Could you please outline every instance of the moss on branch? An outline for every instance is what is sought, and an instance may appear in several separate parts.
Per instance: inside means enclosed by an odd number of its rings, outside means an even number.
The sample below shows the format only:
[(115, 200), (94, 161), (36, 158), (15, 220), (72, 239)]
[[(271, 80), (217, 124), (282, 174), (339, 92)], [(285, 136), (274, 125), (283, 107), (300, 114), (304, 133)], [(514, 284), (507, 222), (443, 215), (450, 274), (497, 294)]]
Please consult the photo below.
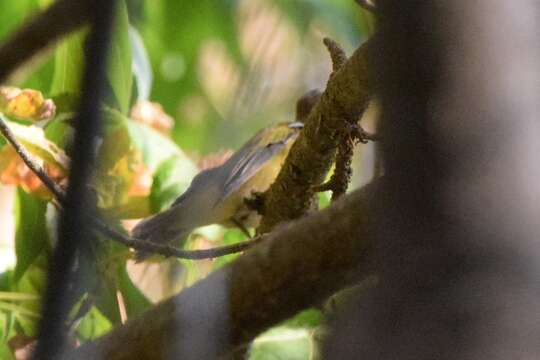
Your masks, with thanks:
[(369, 42), (366, 42), (355, 51), (352, 56), (341, 64), (331, 75), (325, 90), (305, 121), (305, 126), (292, 148), (282, 169), (275, 182), (265, 194), (265, 213), (257, 233), (265, 233), (281, 222), (298, 218), (306, 213), (311, 205), (313, 197), (313, 187), (322, 183), (335, 160), (336, 150), (345, 129), (357, 121), (359, 117), (367, 107), (371, 93), (369, 81), (367, 58)]

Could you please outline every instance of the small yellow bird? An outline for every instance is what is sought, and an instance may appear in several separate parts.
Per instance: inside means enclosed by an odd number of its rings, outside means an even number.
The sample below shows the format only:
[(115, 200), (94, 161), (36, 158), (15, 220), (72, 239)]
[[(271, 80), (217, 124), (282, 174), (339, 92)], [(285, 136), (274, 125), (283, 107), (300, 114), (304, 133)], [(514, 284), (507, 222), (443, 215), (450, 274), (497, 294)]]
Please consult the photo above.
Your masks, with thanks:
[[(188, 189), (174, 201), (170, 208), (165, 211), (142, 220), (133, 230), (132, 234), (134, 238), (162, 244), (167, 244), (175, 241), (182, 243), (195, 228), (211, 224), (220, 224), (230, 227), (238, 226), (243, 229), (251, 227), (256, 227), (260, 220), (260, 215), (246, 205), (244, 199), (251, 197), (253, 192), (263, 192), (268, 189), (277, 176), (290, 149), (303, 126), (302, 122), (291, 122), (278, 124), (261, 130), (257, 133), (222, 165), (202, 171), (194, 177)], [(137, 261), (143, 261), (150, 254), (143, 252), (137, 252), (136, 257)]]

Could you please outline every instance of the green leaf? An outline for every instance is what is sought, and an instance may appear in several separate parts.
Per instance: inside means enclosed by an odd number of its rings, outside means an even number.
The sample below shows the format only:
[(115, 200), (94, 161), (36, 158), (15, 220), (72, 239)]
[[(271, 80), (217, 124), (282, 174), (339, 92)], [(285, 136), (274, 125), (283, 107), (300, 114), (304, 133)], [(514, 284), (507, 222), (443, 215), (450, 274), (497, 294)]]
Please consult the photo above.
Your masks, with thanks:
[(34, 0), (18, 0), (2, 4), (2, 11), (0, 11), (0, 39), (4, 40), (9, 33), (13, 31), (16, 27), (20, 25), (24, 18), (30, 14), (34, 13), (38, 10), (38, 6)]
[[(222, 243), (218, 245), (232, 245), (232, 244), (247, 240), (247, 236), (240, 230), (236, 228), (232, 228), (226, 230), (224, 234)], [(224, 256), (219, 257), (214, 260), (213, 269), (214, 270), (221, 268), (224, 265), (232, 261), (238, 257), (240, 253), (231, 254)]]
[(187, 158), (177, 145), (169, 139), (149, 126), (132, 121), (131, 119), (117, 110), (105, 105), (102, 109), (104, 117), (105, 127), (104, 132), (107, 137), (119, 130), (124, 129), (129, 132), (129, 137), (135, 147), (139, 149), (142, 153), (145, 163), (153, 172), (159, 164), (166, 159), (172, 156), (178, 156), (182, 158)]
[(40, 318), (40, 314), (24, 307), (12, 303), (0, 301), (0, 310), (4, 310), (12, 312), (19, 316), (25, 316), (35, 318), (37, 319)]
[(301, 34), (303, 34), (308, 31), (310, 25), (311, 25), (314, 18), (317, 14), (315, 7), (315, 1), (296, 1), (280, 0), (276, 0), (272, 3), (282, 10), (283, 15), (287, 16), (297, 27)]
[(43, 9), (52, 4), (54, 0), (37, 0), (38, 3), (41, 9)]
[(15, 208), (16, 225), (15, 248), (17, 260), (14, 275), (14, 282), (18, 281), (28, 268), (36, 259), (48, 247), (48, 234), (46, 228), (46, 219), (45, 215), (46, 209), (46, 202), (41, 200), (26, 193), (22, 189), (18, 188), (16, 197)]
[[(46, 274), (45, 265), (46, 259), (42, 254), (30, 265), (15, 285), (14, 290), (21, 293), (34, 294), (39, 297), (44, 293), (46, 285)], [(38, 325), (39, 319), (29, 314), (41, 314), (41, 301), (33, 300), (28, 300), (18, 306), (27, 310), (16, 314), (17, 323), (21, 328), (26, 336), (37, 336)]]
[[(145, 2), (144, 21), (137, 24), (148, 50), (154, 71), (154, 78), (151, 97), (158, 100), (168, 114), (178, 114), (186, 118), (186, 121), (177, 121), (173, 130), (173, 139), (184, 148), (201, 152), (214, 151), (226, 145), (230, 147), (230, 142), (219, 141), (228, 137), (216, 131), (217, 125), (222, 119), (221, 115), (210, 107), (205, 101), (200, 82), (200, 62), (201, 48), (207, 40), (223, 42), (235, 62), (241, 64), (243, 59), (239, 44), (237, 33), (238, 22), (236, 10), (238, 1), (223, 1), (207, 0), (189, 1), (166, 0), (162, 1)], [(187, 108), (194, 98), (197, 102), (196, 107), (202, 110), (202, 114), (188, 119), (187, 111), (178, 111)], [(178, 26), (180, 18), (182, 26)]]
[(123, 296), (125, 304), (128, 317), (129, 318), (136, 316), (142, 313), (150, 308), (152, 304), (146, 296), (134, 285), (129, 276), (124, 265), (119, 269), (118, 278), (118, 286)]
[[(0, 344), (4, 343), (10, 338), (16, 334), (15, 327), (14, 328), (15, 322), (15, 315), (10, 311), (0, 311)], [(0, 359), (4, 359), (4, 357), (0, 356)], [(2, 354), (1, 349), (0, 354)]]
[(46, 162), (54, 165), (65, 172), (69, 167), (69, 159), (63, 150), (54, 143), (48, 140), (45, 135), (43, 128), (33, 125), (26, 126), (15, 122), (10, 121), (1, 114), (0, 117), (7, 123), (17, 140), (25, 147), (28, 152)]
[[(95, 294), (95, 305), (103, 315), (109, 319), (115, 325), (121, 323), (117, 297), (119, 278), (121, 272), (121, 268), (125, 268), (130, 249), (104, 235), (98, 235), (98, 242), (100, 245), (96, 256), (97, 262), (96, 266), (98, 282)], [(109, 219), (109, 225), (115, 228), (122, 233), (127, 234), (125, 230), (121, 227), (120, 222), (115, 219)]]
[(130, 41), (129, 36), (129, 26), (128, 15), (125, 1), (120, 1), (118, 5), (114, 31), (110, 49), (110, 53), (107, 74), (110, 86), (115, 97), (119, 109), (122, 113), (127, 114), (131, 98), (132, 82), (132, 58)]
[(33, 301), (38, 300), (41, 298), (35, 294), (22, 293), (16, 292), (4, 292), (0, 291), (0, 301), (6, 301), (4, 300), (15, 301)]
[(1, 273), (0, 274), (0, 290), (3, 291), (10, 291), (12, 290), (13, 276), (13, 270), (10, 269)]
[(128, 128), (130, 137), (134, 144), (142, 153), (144, 162), (152, 172), (156, 170), (159, 165), (164, 161), (174, 156), (185, 166), (184, 171), (188, 174), (192, 174), (196, 173), (197, 169), (195, 165), (184, 153), (179, 147), (168, 138), (164, 136), (155, 130), (148, 126), (131, 121), (128, 121)]
[(84, 68), (84, 44), (87, 33), (87, 30), (80, 30), (70, 35), (56, 47), (54, 59), (54, 72), (50, 91), (51, 95), (56, 96), (65, 93), (80, 93), (80, 86), (83, 68)]
[(78, 110), (78, 108), (80, 101), (80, 92), (62, 92), (51, 97), (51, 98), (56, 106), (57, 119), (59, 116), (63, 121), (68, 122), (74, 118), (75, 114)]
[[(16, 1), (2, 1), (0, 15), (0, 43), (6, 40), (9, 35), (14, 33), (14, 31), (24, 23), (24, 21), (40, 10), (41, 5), (38, 0), (18, 0)], [(12, 85), (19, 85), (24, 88), (39, 89), (43, 91), (49, 88), (52, 76), (52, 70), (54, 66), (52, 56), (49, 60), (44, 56), (37, 56), (38, 61), (32, 61), (28, 62), (18, 69), (16, 75), (12, 77)]]
[(170, 206), (173, 201), (189, 187), (192, 178), (197, 174), (197, 169), (193, 166), (191, 162), (179, 158), (175, 156), (168, 159), (160, 164), (155, 173), (152, 185), (150, 197), (150, 203), (151, 209), (155, 212), (160, 211)]
[(323, 313), (319, 310), (314, 308), (310, 308), (300, 312), (298, 314), (282, 323), (281, 325), (286, 326), (290, 328), (314, 328), (320, 325), (324, 319)]
[(6, 360), (16, 360), (7, 342), (0, 342), (0, 358)]
[(123, 128), (127, 129), (130, 119), (119, 111), (111, 107), (107, 106), (103, 106), (102, 110), (104, 121), (104, 135), (107, 136), (116, 131)]
[(299, 30), (304, 31), (308, 29), (307, 27), (312, 23), (311, 19), (316, 17), (318, 21), (322, 20), (337, 37), (345, 39), (352, 44), (357, 43), (359, 36), (358, 23), (360, 10), (354, 1), (342, 0), (335, 0), (331, 1), (323, 0), (308, 0), (292, 2), (285, 0), (276, 0), (275, 4), (283, 9), (285, 14), (298, 26)]
[(249, 359), (254, 360), (274, 358), (279, 359), (312, 359), (317, 358), (317, 342), (315, 339), (314, 334), (323, 322), (324, 317), (321, 311), (315, 308), (311, 308), (303, 311), (282, 323), (278, 326), (271, 329), (257, 337), (253, 343), (250, 354)]
[(319, 206), (319, 209), (323, 209), (329, 206), (331, 202), (331, 191), (326, 191), (324, 192), (320, 192), (317, 194)]
[(99, 310), (112, 324), (116, 325), (121, 323), (120, 315), (117, 302), (116, 291), (113, 286), (109, 286), (112, 284), (108, 284), (100, 289), (99, 295), (96, 299), (96, 306)]
[(86, 341), (94, 339), (109, 332), (112, 327), (111, 321), (106, 317), (94, 306), (90, 310), (83, 318), (77, 328), (77, 333), (79, 337), (82, 341)]
[(304, 329), (292, 329), (285, 327), (276, 327), (264, 333), (255, 339), (252, 345), (249, 356), (250, 360), (282, 359), (293, 360), (302, 360), (313, 359), (315, 356), (315, 350), (314, 341), (312, 336), (312, 332)]
[(56, 118), (49, 122), (48, 122), (45, 128), (45, 137), (52, 142), (58, 146), (61, 147), (65, 146), (69, 139), (69, 135), (73, 133), (73, 129), (64, 121), (60, 119)]
[(55, 118), (45, 124), (45, 137), (60, 147), (65, 147), (72, 135), (74, 129), (70, 125), (73, 121), (76, 115), (80, 99), (79, 93), (69, 92), (64, 92), (51, 98), (56, 106), (56, 114)]
[(153, 76), (152, 70), (149, 58), (141, 36), (133, 26), (129, 26), (129, 33), (130, 41), (133, 52), (133, 73), (136, 81), (137, 89), (137, 100), (148, 100), (152, 86)]

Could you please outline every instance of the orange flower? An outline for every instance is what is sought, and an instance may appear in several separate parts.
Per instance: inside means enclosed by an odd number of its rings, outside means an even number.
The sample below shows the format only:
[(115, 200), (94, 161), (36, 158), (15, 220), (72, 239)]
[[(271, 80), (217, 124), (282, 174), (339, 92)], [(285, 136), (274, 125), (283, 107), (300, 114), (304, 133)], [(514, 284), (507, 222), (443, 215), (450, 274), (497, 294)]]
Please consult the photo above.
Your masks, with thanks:
[[(17, 154), (13, 148), (9, 146), (5, 146), (0, 152), (0, 183), (10, 185), (21, 186), (26, 192), (34, 194), (45, 199), (51, 199), (52, 195), (37, 176), (31, 171)], [(66, 178), (65, 174), (57, 168), (48, 164), (44, 164), (43, 167), (48, 176), (56, 182), (60, 182)], [(35, 159), (36, 163), (43, 163), (41, 160)]]
[(135, 174), (128, 192), (128, 197), (139, 196), (145, 196), (149, 195), (153, 180), (152, 175), (150, 171), (142, 162), (138, 162), (133, 166), (134, 168), (133, 170)]

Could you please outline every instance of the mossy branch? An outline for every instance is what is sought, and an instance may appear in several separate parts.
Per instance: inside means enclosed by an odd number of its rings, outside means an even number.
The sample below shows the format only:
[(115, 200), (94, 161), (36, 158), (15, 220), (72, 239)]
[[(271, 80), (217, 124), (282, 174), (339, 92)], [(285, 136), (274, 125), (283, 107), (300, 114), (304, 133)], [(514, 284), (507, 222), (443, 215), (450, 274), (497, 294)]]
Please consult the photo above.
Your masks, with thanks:
[[(367, 107), (371, 93), (371, 87), (369, 83), (367, 56), (369, 41), (358, 48), (348, 60), (344, 61), (344, 55), (339, 50), (331, 51), (335, 70), (330, 77), (325, 90), (305, 121), (305, 127), (293, 146), (279, 175), (274, 183), (265, 194), (265, 213), (257, 233), (266, 233), (279, 223), (298, 218), (305, 214), (311, 206), (313, 199), (313, 187), (321, 184), (324, 180), (335, 159), (337, 149), (343, 133), (358, 120), (360, 116)], [(334, 43), (326, 41), (330, 49), (334, 50)]]

